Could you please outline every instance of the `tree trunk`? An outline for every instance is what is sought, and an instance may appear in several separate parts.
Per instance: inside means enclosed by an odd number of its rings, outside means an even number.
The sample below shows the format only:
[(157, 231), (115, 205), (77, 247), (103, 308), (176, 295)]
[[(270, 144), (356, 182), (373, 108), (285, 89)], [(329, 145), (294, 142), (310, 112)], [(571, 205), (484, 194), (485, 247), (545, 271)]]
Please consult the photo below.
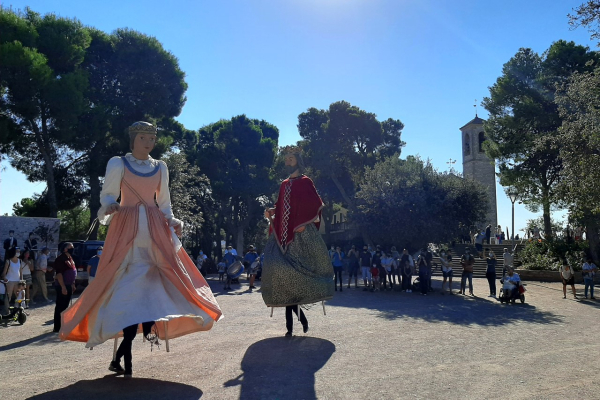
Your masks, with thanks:
[(551, 207), (549, 195), (549, 190), (544, 188), (542, 193), (543, 199), (543, 212), (544, 230), (545, 238), (546, 240), (550, 239), (553, 235), (551, 222), (551, 218), (550, 209)]
[[(101, 192), (99, 176), (97, 171), (95, 167), (90, 166), (90, 174), (89, 178), (90, 190), (90, 199), (89, 203), (90, 213), (89, 227), (97, 217), (98, 211), (101, 207), (100, 200), (100, 192)], [(95, 227), (88, 238), (92, 240), (96, 240), (98, 232), (99, 225), (97, 223)], [(89, 162), (92, 163), (91, 159)]]
[(592, 258), (595, 264), (599, 266), (600, 258), (599, 252), (600, 248), (600, 237), (599, 233), (600, 223), (598, 217), (590, 213), (586, 213), (584, 217), (584, 221), (586, 232), (586, 236), (589, 246), (589, 254)]
[(54, 170), (51, 154), (51, 146), (48, 140), (44, 139), (48, 137), (47, 125), (45, 117), (42, 113), (41, 121), (42, 119), (42, 132), (34, 122), (30, 122), (30, 125), (35, 135), (36, 143), (42, 155), (46, 172), (47, 192), (47, 199), (50, 210), (49, 217), (53, 218), (57, 217), (58, 208), (57, 203)]

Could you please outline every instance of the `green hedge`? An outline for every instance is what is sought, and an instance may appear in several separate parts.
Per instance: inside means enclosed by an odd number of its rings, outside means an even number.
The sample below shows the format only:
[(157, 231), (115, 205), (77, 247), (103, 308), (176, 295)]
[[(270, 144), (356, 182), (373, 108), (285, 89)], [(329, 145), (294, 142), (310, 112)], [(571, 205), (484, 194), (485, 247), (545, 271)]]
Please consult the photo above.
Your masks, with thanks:
[(532, 240), (526, 244), (525, 248), (518, 254), (522, 262), (522, 268), (533, 270), (547, 270), (558, 271), (565, 258), (576, 271), (580, 271), (588, 248), (588, 244), (585, 240), (576, 242), (572, 240), (568, 242), (561, 239), (545, 240), (538, 241)]

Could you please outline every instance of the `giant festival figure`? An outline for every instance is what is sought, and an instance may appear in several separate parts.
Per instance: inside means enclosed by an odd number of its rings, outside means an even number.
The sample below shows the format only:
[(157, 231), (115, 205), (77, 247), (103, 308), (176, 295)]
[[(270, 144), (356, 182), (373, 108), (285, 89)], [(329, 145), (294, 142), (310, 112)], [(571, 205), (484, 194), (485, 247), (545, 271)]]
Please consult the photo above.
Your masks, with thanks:
[(293, 312), (299, 317), (305, 333), (309, 330), (308, 321), (300, 306), (314, 303), (332, 298), (334, 290), (333, 269), (328, 255), (326, 246), (318, 232), (323, 204), (311, 179), (302, 174), (305, 168), (299, 147), (288, 147), (284, 149), (286, 171), (290, 176), (281, 183), (276, 207), (265, 210), (265, 215), (270, 221), (270, 236), (264, 251), (264, 262), (261, 288), (264, 302), (269, 307), (286, 307), (286, 336), (293, 336)]
[[(112, 338), (124, 336), (114, 359), (109, 366), (110, 371), (124, 374), (126, 378), (132, 378), (132, 342), (139, 330), (154, 344), (160, 339), (171, 339), (195, 332), (208, 330), (223, 316), (209, 286), (183, 248), (177, 236), (181, 236), (183, 222), (173, 217), (168, 182), (168, 169), (163, 161), (155, 160), (149, 155), (157, 140), (157, 128), (148, 122), (135, 122), (129, 129), (131, 152), (123, 157), (114, 157), (109, 160), (101, 195), (101, 208), (97, 215), (102, 224), (110, 225), (95, 279), (72, 306), (62, 313), (62, 322), (59, 335), (61, 340), (86, 342), (86, 347), (94, 347)], [(119, 362), (124, 358), (124, 370)]]

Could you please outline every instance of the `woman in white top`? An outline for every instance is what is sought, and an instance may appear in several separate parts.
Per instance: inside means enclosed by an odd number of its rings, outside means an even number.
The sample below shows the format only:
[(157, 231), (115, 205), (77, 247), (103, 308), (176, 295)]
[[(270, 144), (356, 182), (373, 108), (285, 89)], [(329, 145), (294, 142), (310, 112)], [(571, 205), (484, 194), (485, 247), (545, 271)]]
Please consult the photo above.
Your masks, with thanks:
[(7, 315), (9, 312), (9, 302), (16, 293), (17, 286), (21, 278), (20, 269), (21, 269), (20, 250), (17, 248), (12, 248), (6, 251), (6, 259), (1, 279), (7, 281), (6, 286), (6, 293), (5, 297), (3, 315)]
[[(25, 299), (28, 300), (30, 299), (30, 289), (33, 282), (32, 278), (32, 274), (34, 267), (32, 256), (32, 250), (24, 250), (21, 255), (21, 265), (20, 269), (21, 275), (21, 279), (25, 281)], [(29, 308), (28, 302), (23, 302), (24, 308)]]
[(564, 261), (563, 266), (561, 266), (559, 272), (561, 276), (563, 284), (563, 299), (566, 299), (566, 289), (567, 285), (571, 286), (574, 298), (577, 299), (576, 290), (574, 284), (575, 284), (574, 279), (574, 272), (572, 268), (567, 261)]
[(450, 250), (446, 253), (443, 249), (440, 254), (440, 258), (441, 267), (443, 275), (443, 280), (441, 293), (444, 294), (444, 288), (448, 279), (448, 290), (451, 295), (452, 293), (452, 288), (451, 290), (453, 274), (452, 265), (452, 258)]

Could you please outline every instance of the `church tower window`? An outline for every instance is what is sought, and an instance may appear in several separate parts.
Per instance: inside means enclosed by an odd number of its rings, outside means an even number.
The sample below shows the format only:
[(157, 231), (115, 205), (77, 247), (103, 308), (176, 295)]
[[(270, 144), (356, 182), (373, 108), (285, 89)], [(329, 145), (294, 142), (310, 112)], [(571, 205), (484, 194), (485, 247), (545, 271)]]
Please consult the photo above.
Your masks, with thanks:
[(467, 133), (465, 136), (464, 147), (464, 151), (465, 155), (469, 155), (471, 154), (470, 141), (470, 137)]
[(485, 140), (484, 132), (482, 131), (483, 132), (479, 132), (479, 152), (484, 152), (483, 145), (483, 144)]

